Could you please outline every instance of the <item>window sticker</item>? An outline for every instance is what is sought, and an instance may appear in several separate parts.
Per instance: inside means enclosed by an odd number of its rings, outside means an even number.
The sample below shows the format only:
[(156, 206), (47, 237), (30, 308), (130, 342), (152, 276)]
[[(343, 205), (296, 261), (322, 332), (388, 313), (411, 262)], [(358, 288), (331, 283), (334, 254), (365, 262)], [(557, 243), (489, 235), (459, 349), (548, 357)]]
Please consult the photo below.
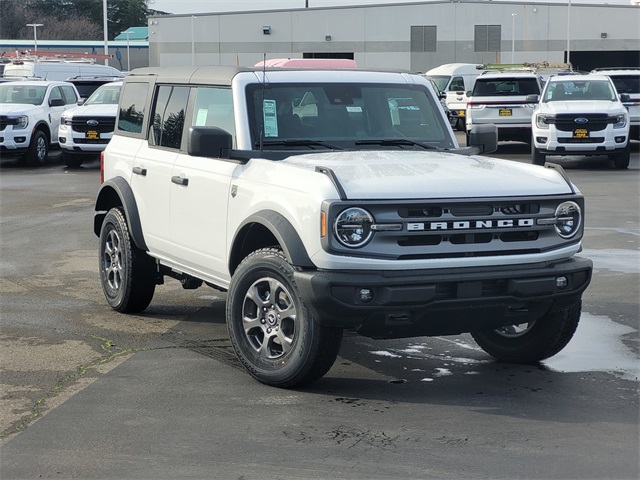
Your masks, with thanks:
[(208, 109), (203, 108), (199, 108), (197, 112), (196, 123), (195, 121), (195, 126), (205, 126), (207, 121), (208, 111)]
[(266, 137), (278, 137), (278, 129), (276, 113), (276, 100), (265, 99), (263, 102), (263, 113), (264, 135)]

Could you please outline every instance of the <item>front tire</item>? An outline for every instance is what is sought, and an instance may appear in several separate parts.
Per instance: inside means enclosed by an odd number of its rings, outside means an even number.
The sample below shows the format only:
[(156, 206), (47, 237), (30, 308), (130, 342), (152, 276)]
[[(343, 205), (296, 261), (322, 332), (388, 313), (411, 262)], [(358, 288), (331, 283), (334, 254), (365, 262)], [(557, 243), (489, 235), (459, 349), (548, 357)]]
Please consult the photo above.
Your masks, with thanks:
[(69, 153), (62, 152), (62, 156), (64, 162), (68, 168), (79, 168), (82, 164), (84, 160), (83, 156), (79, 155), (67, 154)]
[(155, 290), (157, 271), (154, 259), (135, 246), (130, 235), (125, 215), (122, 209), (118, 207), (110, 210), (105, 217), (100, 232), (99, 263), (100, 278), (105, 296), (109, 304), (114, 310), (124, 313), (133, 313), (143, 311), (150, 304)]
[(536, 165), (544, 166), (546, 160), (546, 156), (543, 152), (542, 154), (532, 143), (532, 154), (533, 164)]
[(624, 169), (628, 168), (630, 161), (630, 147), (629, 144), (624, 151), (612, 155), (613, 160), (615, 168), (620, 169)]
[(27, 164), (34, 166), (44, 165), (48, 157), (49, 147), (49, 142), (46, 134), (41, 130), (36, 130), (34, 133), (25, 156)]
[(324, 326), (319, 323), (315, 313), (301, 298), (293, 276), (294, 270), (278, 248), (266, 248), (254, 252), (246, 257), (233, 275), (228, 293), (226, 319), (230, 338), (238, 358), (253, 377), (264, 384), (282, 388), (296, 387), (318, 380), (331, 368), (337, 356), (342, 338), (342, 329)]
[(522, 364), (533, 364), (557, 354), (567, 345), (573, 336), (579, 322), (581, 310), (581, 299), (565, 308), (547, 313), (540, 318), (532, 322), (519, 325), (509, 326), (494, 330), (474, 332), (471, 335), (479, 346), (486, 352), (498, 360), (506, 362)]

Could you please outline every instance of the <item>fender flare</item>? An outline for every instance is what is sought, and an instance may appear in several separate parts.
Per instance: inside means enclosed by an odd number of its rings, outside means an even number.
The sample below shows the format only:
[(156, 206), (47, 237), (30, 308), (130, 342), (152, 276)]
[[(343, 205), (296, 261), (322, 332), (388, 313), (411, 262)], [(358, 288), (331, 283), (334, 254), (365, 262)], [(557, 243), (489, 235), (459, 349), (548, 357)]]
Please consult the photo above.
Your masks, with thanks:
[(241, 223), (233, 237), (232, 246), (229, 257), (229, 271), (233, 272), (242, 259), (238, 257), (245, 242), (241, 238), (246, 232), (251, 225), (257, 224), (261, 225), (270, 231), (282, 248), (284, 254), (291, 264), (298, 267), (307, 268), (315, 268), (298, 233), (291, 223), (280, 213), (270, 210), (263, 210), (253, 214)]
[(115, 206), (121, 205), (128, 223), (130, 234), (135, 245), (140, 249), (144, 251), (148, 250), (143, 234), (136, 200), (132, 190), (127, 181), (122, 177), (115, 177), (106, 181), (102, 184), (98, 193), (95, 205), (94, 226), (94, 233), (99, 237), (104, 218), (109, 210)]

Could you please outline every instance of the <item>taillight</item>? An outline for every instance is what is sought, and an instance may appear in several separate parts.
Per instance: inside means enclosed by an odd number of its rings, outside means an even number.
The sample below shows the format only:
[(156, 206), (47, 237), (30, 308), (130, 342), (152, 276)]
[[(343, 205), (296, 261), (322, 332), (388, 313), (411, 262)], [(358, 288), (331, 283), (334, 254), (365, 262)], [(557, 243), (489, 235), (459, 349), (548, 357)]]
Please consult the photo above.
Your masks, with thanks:
[(104, 183), (104, 152), (103, 150), (100, 154), (100, 182), (101, 184)]

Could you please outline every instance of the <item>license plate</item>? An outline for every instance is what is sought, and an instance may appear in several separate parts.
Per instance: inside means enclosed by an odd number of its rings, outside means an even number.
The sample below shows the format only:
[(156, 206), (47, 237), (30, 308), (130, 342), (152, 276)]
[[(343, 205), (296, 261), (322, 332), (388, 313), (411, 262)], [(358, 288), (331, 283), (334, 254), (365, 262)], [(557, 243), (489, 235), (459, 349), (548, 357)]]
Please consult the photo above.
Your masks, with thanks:
[(100, 134), (98, 131), (94, 130), (88, 130), (85, 135), (85, 138), (88, 140), (99, 140), (100, 138)]
[(573, 138), (589, 138), (589, 131), (586, 129), (575, 129), (573, 132)]
[(512, 109), (508, 108), (503, 108), (499, 110), (499, 116), (512, 116)]
[(462, 117), (464, 117), (466, 112), (465, 110), (459, 110), (458, 115)]

